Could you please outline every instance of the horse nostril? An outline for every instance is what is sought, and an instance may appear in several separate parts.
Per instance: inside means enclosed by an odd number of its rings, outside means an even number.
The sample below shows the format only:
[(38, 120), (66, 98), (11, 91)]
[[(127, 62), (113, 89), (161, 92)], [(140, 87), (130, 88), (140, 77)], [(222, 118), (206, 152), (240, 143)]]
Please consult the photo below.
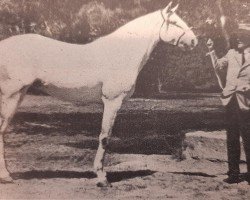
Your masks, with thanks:
[(197, 44), (198, 43), (197, 40), (193, 39), (191, 41), (191, 47), (195, 47)]
[(195, 44), (195, 40), (193, 38), (191, 41), (191, 45), (194, 46)]

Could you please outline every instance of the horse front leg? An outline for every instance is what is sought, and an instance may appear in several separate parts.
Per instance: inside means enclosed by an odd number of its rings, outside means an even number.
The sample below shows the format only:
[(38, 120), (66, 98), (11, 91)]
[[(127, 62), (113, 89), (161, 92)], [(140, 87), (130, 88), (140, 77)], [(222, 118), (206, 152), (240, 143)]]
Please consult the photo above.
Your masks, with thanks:
[(94, 164), (94, 168), (96, 172), (97, 176), (97, 186), (99, 187), (103, 187), (112, 186), (108, 182), (107, 180), (106, 173), (103, 169), (103, 165), (105, 154), (109, 140), (117, 113), (121, 106), (124, 98), (126, 94), (123, 94), (113, 99), (108, 99), (105, 97), (102, 98), (104, 105), (104, 109), (102, 123), (102, 127), (101, 132), (99, 136), (99, 145), (95, 159)]

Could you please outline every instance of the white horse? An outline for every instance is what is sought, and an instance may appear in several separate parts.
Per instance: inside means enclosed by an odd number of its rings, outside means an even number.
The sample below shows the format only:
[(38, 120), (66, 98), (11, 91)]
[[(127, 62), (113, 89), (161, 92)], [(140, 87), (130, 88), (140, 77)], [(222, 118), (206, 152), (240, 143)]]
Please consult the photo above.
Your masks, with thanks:
[(87, 104), (93, 102), (103, 102), (104, 108), (101, 132), (99, 138), (99, 145), (94, 163), (94, 168), (97, 174), (98, 186), (104, 186), (108, 185), (105, 172), (103, 169), (103, 163), (105, 152), (117, 112), (120, 108), (124, 100), (132, 95), (137, 77), (153, 49), (160, 40), (173, 44), (185, 50), (192, 49), (197, 45), (197, 38), (191, 30), (181, 18), (175, 13), (176, 7), (172, 8), (171, 3), (165, 8), (138, 18), (128, 23), (109, 35), (103, 37), (89, 44), (83, 45), (70, 44), (58, 41), (34, 34), (30, 34), (14, 36), (0, 42), (0, 86), (1, 98), (0, 133), (0, 181), (4, 183), (13, 182), (6, 167), (4, 155), (4, 142), (3, 137), (9, 123), (15, 113), (27, 90), (37, 79), (43, 83), (41, 87), (45, 92), (58, 98), (78, 104)]

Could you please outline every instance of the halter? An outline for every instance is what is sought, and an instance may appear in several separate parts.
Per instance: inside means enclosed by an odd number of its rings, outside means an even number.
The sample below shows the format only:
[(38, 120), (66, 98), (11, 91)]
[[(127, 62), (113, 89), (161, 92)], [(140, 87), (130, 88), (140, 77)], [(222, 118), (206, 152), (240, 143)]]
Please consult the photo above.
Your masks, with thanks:
[(162, 9), (161, 11), (161, 15), (163, 19), (163, 23), (162, 23), (159, 34), (159, 37), (162, 41), (160, 34), (162, 28), (165, 22), (166, 22), (169, 27), (169, 24), (171, 24), (183, 30), (183, 35), (182, 33), (175, 44), (175, 46), (179, 46), (178, 45), (181, 39), (185, 34), (184, 28), (175, 23), (170, 21), (171, 20), (167, 20), (164, 18), (163, 11)]

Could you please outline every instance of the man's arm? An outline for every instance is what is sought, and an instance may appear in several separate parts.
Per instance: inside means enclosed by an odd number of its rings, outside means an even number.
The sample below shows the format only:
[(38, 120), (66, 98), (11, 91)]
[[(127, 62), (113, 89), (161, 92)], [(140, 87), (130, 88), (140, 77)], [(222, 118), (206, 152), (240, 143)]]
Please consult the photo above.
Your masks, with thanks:
[(216, 76), (218, 80), (218, 82), (222, 90), (225, 87), (226, 83), (226, 73), (228, 65), (228, 61), (226, 57), (225, 57), (218, 59), (218, 58), (213, 48), (213, 42), (210, 38), (207, 43), (207, 48), (208, 46), (209, 52), (206, 54), (210, 56), (212, 63), (212, 65), (215, 71)]

